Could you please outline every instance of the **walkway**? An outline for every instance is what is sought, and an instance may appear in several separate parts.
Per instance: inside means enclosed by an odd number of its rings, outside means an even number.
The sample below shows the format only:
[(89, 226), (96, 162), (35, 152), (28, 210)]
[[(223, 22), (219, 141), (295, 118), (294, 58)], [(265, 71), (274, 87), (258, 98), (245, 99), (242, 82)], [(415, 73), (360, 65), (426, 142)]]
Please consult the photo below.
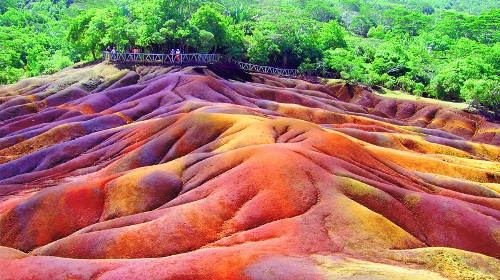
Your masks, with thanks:
[[(219, 54), (204, 54), (196, 53), (180, 54), (179, 60), (176, 62), (176, 55), (166, 54), (140, 53), (119, 53), (113, 54), (109, 52), (103, 52), (103, 57), (105, 60), (116, 61), (134, 62), (141, 63), (146, 62), (168, 64), (199, 63), (200, 64), (227, 63), (231, 63), (237, 65), (240, 69), (252, 72), (256, 72), (274, 75), (287, 76), (297, 76), (299, 73), (297, 69), (289, 69), (258, 65), (234, 60), (226, 56)], [(323, 74), (320, 76), (331, 77), (333, 73), (326, 73), (326, 75)]]

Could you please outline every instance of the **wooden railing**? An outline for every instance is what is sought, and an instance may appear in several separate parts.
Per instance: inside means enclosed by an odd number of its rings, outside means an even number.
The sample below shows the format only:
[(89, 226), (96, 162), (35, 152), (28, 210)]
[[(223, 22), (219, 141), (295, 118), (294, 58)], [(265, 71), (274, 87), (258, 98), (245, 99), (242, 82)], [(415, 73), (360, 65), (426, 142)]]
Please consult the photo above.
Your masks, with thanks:
[[(203, 64), (226, 63), (230, 63), (234, 64), (239, 68), (243, 70), (268, 74), (284, 76), (296, 76), (301, 73), (296, 69), (289, 69), (258, 65), (234, 60), (232, 58), (218, 54), (211, 54), (191, 53), (175, 55), (167, 54), (141, 53), (113, 53), (104, 51), (103, 54), (103, 59), (113, 61), (135, 62), (140, 63), (146, 62), (168, 64), (177, 64), (190, 63)], [(330, 77), (334, 75), (331, 73), (316, 74), (319, 76)]]

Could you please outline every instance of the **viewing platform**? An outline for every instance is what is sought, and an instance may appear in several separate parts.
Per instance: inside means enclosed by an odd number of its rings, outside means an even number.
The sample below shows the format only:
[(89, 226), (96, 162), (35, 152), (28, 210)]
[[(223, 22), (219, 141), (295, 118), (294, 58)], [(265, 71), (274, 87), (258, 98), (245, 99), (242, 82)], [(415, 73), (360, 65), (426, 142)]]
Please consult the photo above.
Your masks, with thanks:
[[(219, 54), (186, 53), (178, 54), (165, 54), (143, 53), (113, 53), (105, 51), (103, 53), (103, 60), (128, 62), (137, 63), (150, 63), (173, 64), (171, 65), (180, 64), (205, 64), (228, 63), (236, 65), (240, 69), (251, 72), (255, 72), (267, 74), (292, 77), (296, 77), (301, 73), (296, 69), (279, 68), (275, 67), (258, 65), (239, 61), (237, 61), (227, 56)], [(317, 76), (332, 77), (334, 73), (322, 73)]]

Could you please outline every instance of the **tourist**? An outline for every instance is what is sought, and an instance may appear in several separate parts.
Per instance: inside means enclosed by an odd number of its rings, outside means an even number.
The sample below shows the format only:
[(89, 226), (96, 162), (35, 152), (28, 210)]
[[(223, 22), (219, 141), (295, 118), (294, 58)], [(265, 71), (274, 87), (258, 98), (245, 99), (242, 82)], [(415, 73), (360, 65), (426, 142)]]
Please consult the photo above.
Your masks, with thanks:
[(177, 49), (175, 54), (176, 54), (175, 60), (176, 62), (180, 62), (181, 54), (181, 53), (179, 49)]
[(111, 58), (114, 59), (116, 58), (116, 50), (114, 46), (111, 51)]
[(105, 50), (106, 54), (105, 52), (104, 57), (107, 59), (109, 59), (109, 54), (111, 51), (111, 49), (109, 45), (108, 45)]
[(174, 60), (175, 54), (175, 50), (173, 49), (171, 49), (170, 54), (170, 61), (173, 62)]

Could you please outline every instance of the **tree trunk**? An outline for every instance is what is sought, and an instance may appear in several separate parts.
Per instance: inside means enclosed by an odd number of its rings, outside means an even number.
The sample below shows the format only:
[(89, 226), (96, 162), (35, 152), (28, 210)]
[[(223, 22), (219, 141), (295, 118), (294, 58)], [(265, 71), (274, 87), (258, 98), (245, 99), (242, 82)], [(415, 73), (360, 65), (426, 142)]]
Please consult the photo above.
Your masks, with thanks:
[(287, 68), (288, 63), (288, 59), (287, 55), (284, 55), (283, 58), (283, 62), (282, 64), (283, 68)]

